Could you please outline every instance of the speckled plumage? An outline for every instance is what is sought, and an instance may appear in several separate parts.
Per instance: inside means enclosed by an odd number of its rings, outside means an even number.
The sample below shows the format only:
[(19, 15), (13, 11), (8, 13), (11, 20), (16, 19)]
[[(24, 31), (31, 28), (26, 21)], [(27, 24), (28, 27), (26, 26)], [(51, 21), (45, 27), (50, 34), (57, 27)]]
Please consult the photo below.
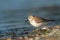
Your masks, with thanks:
[(54, 21), (55, 20), (51, 20), (45, 19), (37, 16), (33, 16), (31, 15), (27, 17), (29, 18), (28, 19), (31, 25), (35, 26), (33, 27), (38, 27), (45, 23), (46, 22)]

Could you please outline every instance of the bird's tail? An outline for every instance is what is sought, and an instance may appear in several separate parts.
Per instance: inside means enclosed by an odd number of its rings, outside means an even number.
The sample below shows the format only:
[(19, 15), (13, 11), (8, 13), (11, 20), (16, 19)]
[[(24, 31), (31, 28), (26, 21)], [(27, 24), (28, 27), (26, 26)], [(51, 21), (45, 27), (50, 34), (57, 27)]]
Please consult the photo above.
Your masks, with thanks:
[(46, 20), (52, 22), (56, 20)]

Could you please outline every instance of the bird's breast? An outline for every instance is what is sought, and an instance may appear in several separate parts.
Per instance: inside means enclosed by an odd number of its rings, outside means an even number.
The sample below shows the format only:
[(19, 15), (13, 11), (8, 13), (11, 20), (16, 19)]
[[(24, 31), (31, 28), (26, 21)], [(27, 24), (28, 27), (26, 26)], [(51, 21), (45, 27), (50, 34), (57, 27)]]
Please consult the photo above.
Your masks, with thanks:
[(30, 24), (34, 26), (35, 27), (39, 27), (43, 24), (41, 23), (37, 23), (33, 20), (29, 22), (31, 23)]

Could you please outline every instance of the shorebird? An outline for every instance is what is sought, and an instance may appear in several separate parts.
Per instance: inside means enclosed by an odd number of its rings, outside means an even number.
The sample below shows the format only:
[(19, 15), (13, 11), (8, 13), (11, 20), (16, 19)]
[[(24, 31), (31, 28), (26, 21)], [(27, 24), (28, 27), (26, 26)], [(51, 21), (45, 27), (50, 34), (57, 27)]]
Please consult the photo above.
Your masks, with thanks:
[(35, 27), (39, 27), (45, 23), (47, 22), (51, 22), (55, 20), (51, 20), (47, 19), (37, 16), (30, 15), (29, 17), (28, 15), (28, 20), (31, 25)]

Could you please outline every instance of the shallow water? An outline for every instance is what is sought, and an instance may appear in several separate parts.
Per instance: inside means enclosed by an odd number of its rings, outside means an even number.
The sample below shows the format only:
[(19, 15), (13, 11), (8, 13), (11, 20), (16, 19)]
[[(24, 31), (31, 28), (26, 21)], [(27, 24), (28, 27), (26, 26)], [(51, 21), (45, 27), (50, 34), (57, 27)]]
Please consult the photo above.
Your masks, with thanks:
[[(13, 28), (18, 27), (25, 27), (32, 26), (26, 23), (25, 24), (25, 20), (26, 20), (28, 15), (35, 15), (40, 16), (44, 18), (51, 19), (59, 20), (60, 18), (59, 19), (60, 15), (60, 11), (59, 13), (55, 11), (55, 12), (52, 13), (50, 9), (50, 11), (46, 11), (46, 9), (42, 9), (45, 7), (43, 6), (51, 6), (58, 5), (58, 8), (60, 3), (58, 0), (56, 1), (49, 0), (51, 1), (44, 0), (46, 1), (42, 0), (32, 0), (34, 1), (30, 0), (16, 0), (18, 1), (14, 0), (9, 1), (7, 0), (8, 1), (3, 1), (1, 0), (0, 3), (0, 29), (2, 29), (2, 30), (7, 28), (5, 27), (10, 27), (8, 28), (15, 27)], [(59, 21), (55, 22), (58, 23), (59, 23)], [(41, 8), (42, 6), (43, 8)], [(45, 3), (42, 3), (43, 2)], [(42, 10), (42, 11), (41, 12), (41, 10)]]
[(0, 31), (2, 29), (3, 30), (7, 28), (7, 27), (9, 28), (13, 28), (17, 27), (15, 28), (22, 27), (30, 27), (32, 26), (28, 23), (24, 21), (27, 19), (28, 15), (34, 15), (42, 17), (48, 19), (53, 19), (57, 21), (51, 23), (55, 24), (53, 23), (58, 24), (59, 24), (60, 18), (60, 11), (59, 13), (57, 12), (45, 11), (46, 10), (42, 11), (40, 11), (34, 10), (36, 11), (31, 11), (30, 14), (28, 10), (32, 10), (30, 9), (20, 12), (20, 11), (9, 10), (7, 11), (5, 10), (0, 12)]

